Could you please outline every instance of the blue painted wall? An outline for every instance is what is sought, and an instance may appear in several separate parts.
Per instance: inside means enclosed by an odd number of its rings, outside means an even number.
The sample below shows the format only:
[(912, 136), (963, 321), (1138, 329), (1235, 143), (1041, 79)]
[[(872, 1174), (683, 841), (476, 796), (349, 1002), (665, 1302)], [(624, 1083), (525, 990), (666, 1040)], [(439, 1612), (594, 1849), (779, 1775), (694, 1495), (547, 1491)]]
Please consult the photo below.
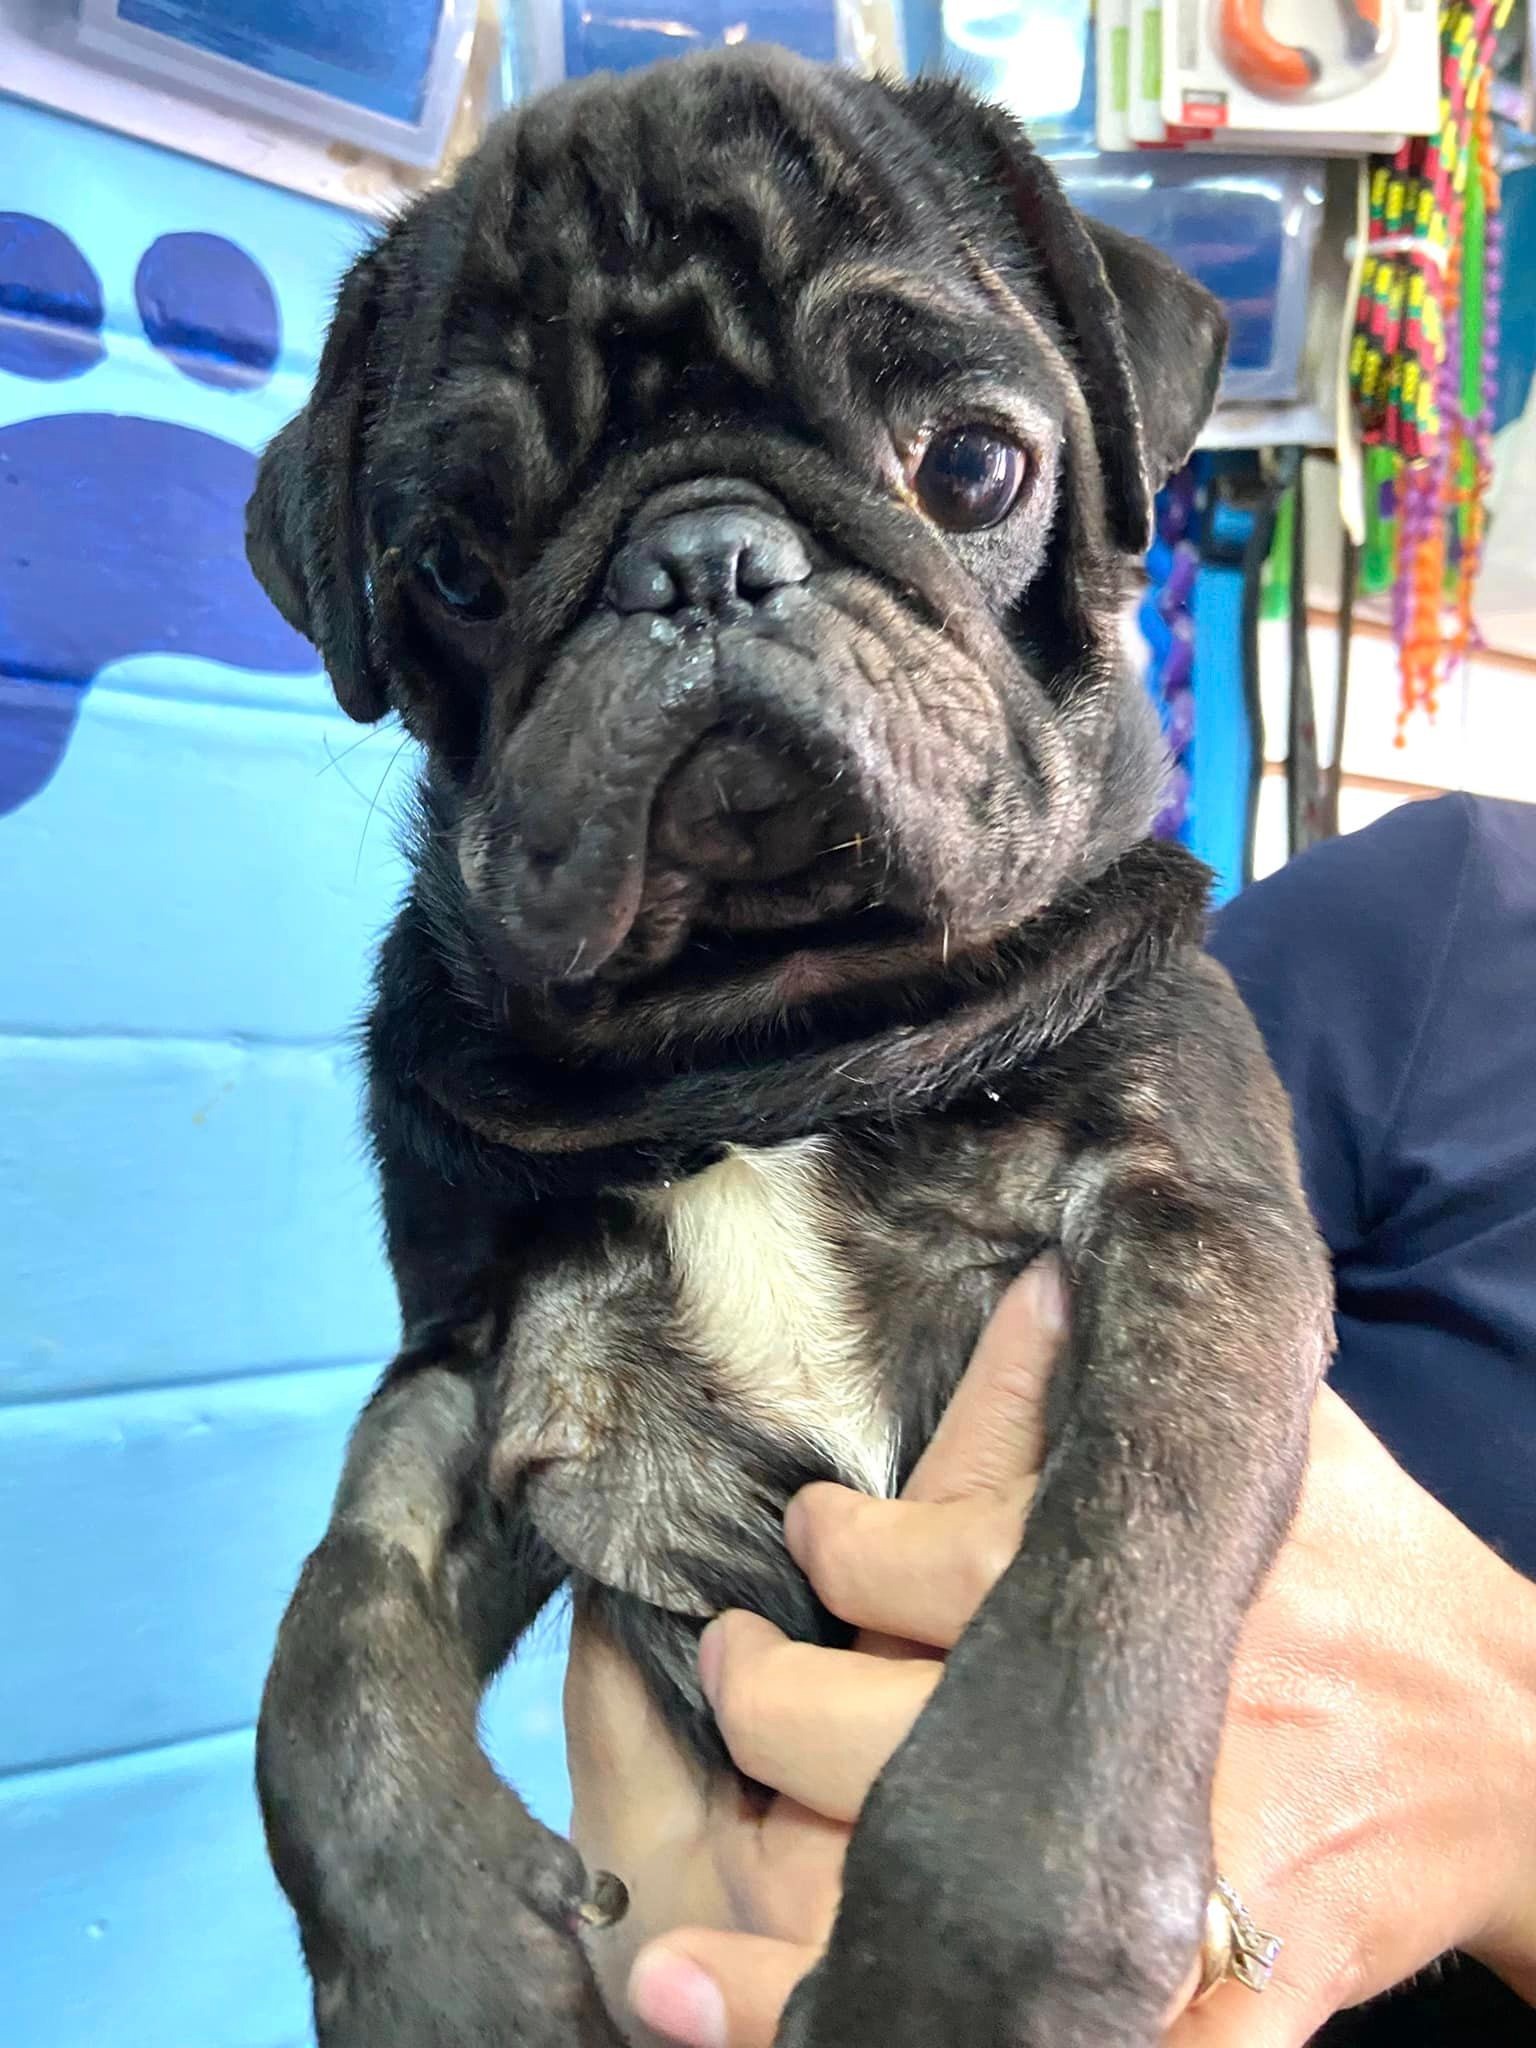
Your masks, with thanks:
[[(362, 998), (370, 950), (402, 886), (391, 827), (412, 765), (396, 731), (361, 732), (336, 713), (309, 649), (278, 620), (244, 568), (239, 529), (257, 448), (304, 399), (335, 279), (364, 230), (346, 215), (0, 97), (0, 2048), (296, 2048), (310, 2036), (288, 1914), (266, 1870), (251, 1785), (251, 1729), (272, 1634), (303, 1554), (322, 1527), (347, 1427), (394, 1342), (395, 1319), (357, 1120), (358, 1081), (345, 1040)], [(488, 1732), (547, 1819), (564, 1819), (554, 1632), (500, 1688)]]

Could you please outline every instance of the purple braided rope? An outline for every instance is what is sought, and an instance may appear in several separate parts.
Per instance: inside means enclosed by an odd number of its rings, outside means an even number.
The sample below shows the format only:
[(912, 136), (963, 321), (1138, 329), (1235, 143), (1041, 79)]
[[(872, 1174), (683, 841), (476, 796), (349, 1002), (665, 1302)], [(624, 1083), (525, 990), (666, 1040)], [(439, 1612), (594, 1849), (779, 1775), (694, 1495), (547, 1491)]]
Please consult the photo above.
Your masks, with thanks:
[(1478, 451), (1491, 463), (1500, 365), (1502, 304), (1504, 271), (1504, 230), (1502, 205), (1496, 205), (1485, 213), (1485, 284), (1484, 339), (1482, 366), (1482, 406), (1477, 423)]
[[(1477, 469), (1475, 487), (1482, 494), (1491, 478), (1500, 358), (1504, 265), (1504, 230), (1500, 173), (1496, 155), (1491, 165), (1478, 160), (1477, 171), (1483, 183), (1484, 221), (1482, 358), (1480, 365), (1480, 406), (1473, 430)], [(1497, 51), (1496, 7), (1489, 1), (1480, 47), (1480, 92), (1491, 91)], [(1483, 645), (1474, 622), (1469, 620), (1471, 646)], [(1480, 567), (1480, 559), (1471, 565), (1474, 574)]]
[(1446, 411), (1447, 369), (1456, 355), (1454, 332), (1457, 321), (1450, 306), (1442, 306), (1443, 350), (1435, 371), (1435, 402), (1438, 425), (1428, 453), (1417, 464), (1400, 459), (1397, 485), (1398, 539), (1398, 574), (1394, 583), (1392, 604), (1394, 641), (1401, 648), (1409, 641), (1414, 590), (1413, 563), (1418, 547), (1432, 533), (1441, 502), (1446, 448), (1452, 430)]
[[(1496, 153), (1492, 164), (1477, 163), (1478, 174), (1483, 183), (1484, 217), (1483, 295), (1484, 299), (1480, 408), (1475, 430), (1480, 465), (1485, 469), (1491, 465), (1501, 341), (1501, 317), (1504, 268), (1504, 231), (1500, 172)], [(1488, 0), (1479, 52), (1480, 68), (1479, 91), (1486, 95), (1493, 90), (1498, 38), (1496, 4)]]
[(1459, 397), (1461, 348), (1461, 312), (1459, 300), (1444, 307), (1444, 346), (1436, 372), (1436, 403), (1440, 424), (1431, 452), (1422, 464), (1405, 466), (1400, 481), (1400, 572), (1394, 591), (1394, 631), (1400, 645), (1406, 643), (1412, 630), (1411, 609), (1414, 596), (1414, 558), (1420, 545), (1429, 540), (1446, 516), (1446, 487), (1450, 472), (1451, 448), (1462, 419)]
[(1196, 484), (1188, 466), (1167, 484), (1159, 502), (1158, 539), (1168, 549), (1167, 572), (1161, 586), (1148, 593), (1166, 635), (1153, 680), (1171, 764), (1163, 805), (1152, 827), (1155, 837), (1177, 838), (1189, 821), (1193, 785), (1191, 757), (1197, 712), (1192, 677), (1195, 643), (1193, 614), (1195, 582), (1199, 567), (1199, 551), (1189, 536), (1196, 509)]

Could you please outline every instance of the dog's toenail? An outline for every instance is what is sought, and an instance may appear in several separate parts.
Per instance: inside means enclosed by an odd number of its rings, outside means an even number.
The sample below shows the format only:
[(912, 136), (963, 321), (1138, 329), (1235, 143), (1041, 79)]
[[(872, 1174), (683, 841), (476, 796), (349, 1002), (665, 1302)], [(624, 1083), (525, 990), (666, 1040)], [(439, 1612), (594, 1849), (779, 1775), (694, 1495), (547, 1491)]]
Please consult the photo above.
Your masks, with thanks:
[(628, 1910), (629, 1894), (624, 1882), (611, 1872), (598, 1872), (595, 1876), (590, 1897), (576, 1909), (576, 1916), (583, 1926), (592, 1929), (603, 1929), (613, 1926), (623, 1919)]

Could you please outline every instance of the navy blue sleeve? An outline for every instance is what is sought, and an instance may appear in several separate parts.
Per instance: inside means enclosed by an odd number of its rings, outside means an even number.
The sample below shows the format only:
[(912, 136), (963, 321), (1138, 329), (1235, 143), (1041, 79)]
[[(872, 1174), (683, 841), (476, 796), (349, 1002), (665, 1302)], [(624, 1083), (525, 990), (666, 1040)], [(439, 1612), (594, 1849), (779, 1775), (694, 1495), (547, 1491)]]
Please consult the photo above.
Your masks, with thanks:
[(1457, 796), (1404, 806), (1366, 830), (1318, 847), (1230, 903), (1215, 920), (1210, 943), (1253, 1011), (1293, 1103), (1304, 1182), (1336, 1267), (1340, 1347), (1334, 1382), (1416, 1476), (1523, 1569), (1536, 1574), (1536, 929), (1536, 808)]
[(1325, 1238), (1337, 1256), (1348, 1253), (1367, 1235), (1384, 1199), (1382, 1180), (1394, 1119), (1426, 1020), (1435, 1004), (1461, 892), (1470, 828), (1467, 801), (1461, 797), (1398, 809), (1364, 832), (1326, 842), (1242, 893), (1213, 922), (1209, 949), (1227, 968), (1256, 1018), (1293, 1103), (1307, 1189)]

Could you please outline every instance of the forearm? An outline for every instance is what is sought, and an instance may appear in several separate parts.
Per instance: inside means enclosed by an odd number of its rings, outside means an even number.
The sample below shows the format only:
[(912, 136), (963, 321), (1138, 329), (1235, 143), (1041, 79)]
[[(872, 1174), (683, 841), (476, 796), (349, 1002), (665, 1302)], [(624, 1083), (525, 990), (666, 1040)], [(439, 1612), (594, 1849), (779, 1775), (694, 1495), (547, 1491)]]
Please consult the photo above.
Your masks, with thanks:
[(1492, 1925), (1473, 1951), (1526, 2001), (1536, 2006), (1536, 1585), (1502, 1564), (1491, 1561), (1490, 1578), (1496, 1580), (1480, 1618), (1487, 1677), (1488, 1723), (1492, 1745), (1488, 1768), (1505, 1794), (1498, 1803), (1508, 1829), (1508, 1852), (1513, 1875), (1506, 1914)]

